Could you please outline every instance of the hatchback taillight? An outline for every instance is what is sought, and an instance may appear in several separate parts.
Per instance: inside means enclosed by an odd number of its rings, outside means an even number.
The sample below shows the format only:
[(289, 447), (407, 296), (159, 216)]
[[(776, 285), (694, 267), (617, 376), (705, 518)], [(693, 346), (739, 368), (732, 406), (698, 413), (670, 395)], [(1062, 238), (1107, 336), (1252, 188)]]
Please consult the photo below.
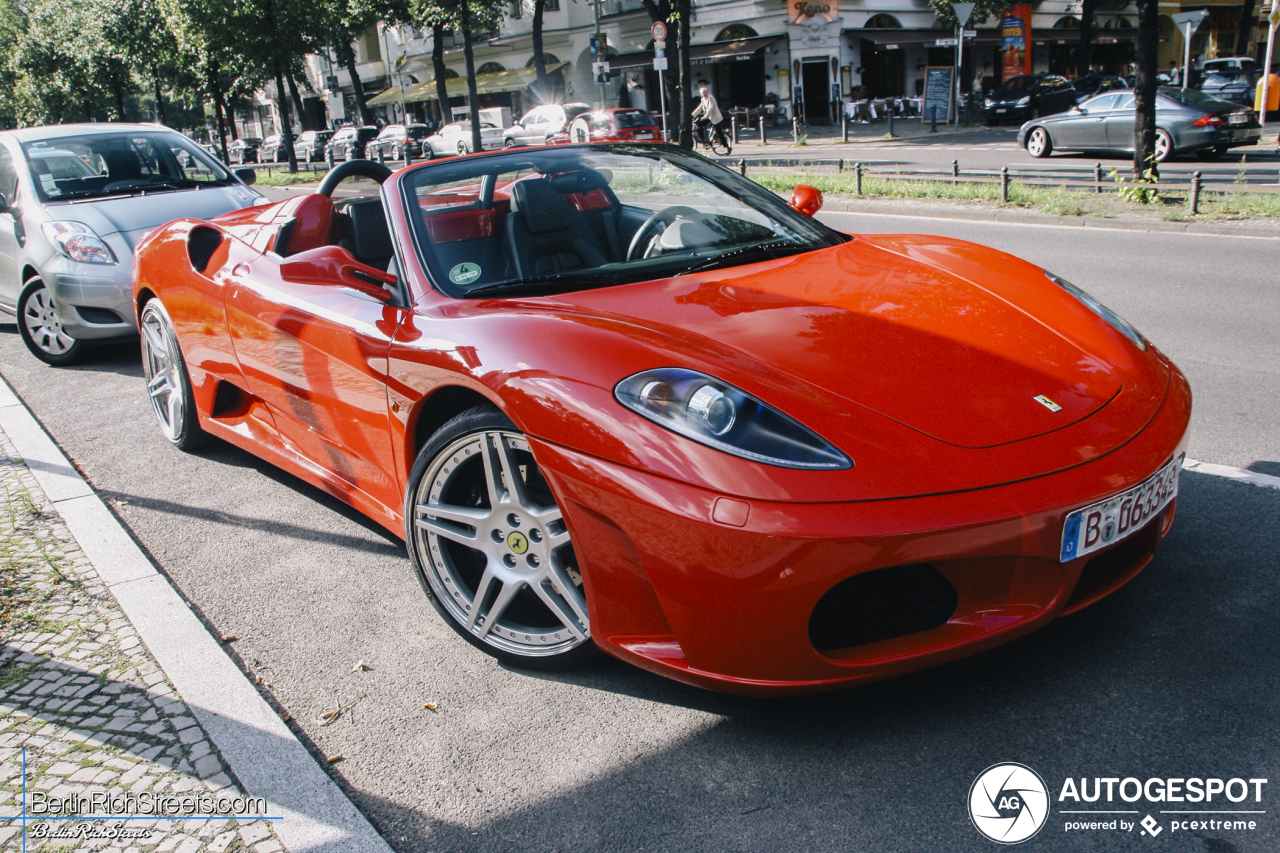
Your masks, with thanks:
[(1219, 126), (1226, 123), (1220, 115), (1216, 114), (1208, 114), (1193, 122), (1193, 126)]

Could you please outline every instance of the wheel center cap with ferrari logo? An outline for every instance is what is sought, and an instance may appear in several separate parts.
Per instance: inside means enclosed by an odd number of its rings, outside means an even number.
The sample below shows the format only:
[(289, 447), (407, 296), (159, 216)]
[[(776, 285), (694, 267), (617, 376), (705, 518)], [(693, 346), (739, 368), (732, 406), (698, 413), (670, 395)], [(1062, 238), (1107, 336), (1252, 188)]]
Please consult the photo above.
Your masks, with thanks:
[(506, 536), (506, 543), (511, 551), (518, 555), (522, 555), (528, 551), (529, 545), (528, 539), (522, 534), (518, 532), (512, 532)]

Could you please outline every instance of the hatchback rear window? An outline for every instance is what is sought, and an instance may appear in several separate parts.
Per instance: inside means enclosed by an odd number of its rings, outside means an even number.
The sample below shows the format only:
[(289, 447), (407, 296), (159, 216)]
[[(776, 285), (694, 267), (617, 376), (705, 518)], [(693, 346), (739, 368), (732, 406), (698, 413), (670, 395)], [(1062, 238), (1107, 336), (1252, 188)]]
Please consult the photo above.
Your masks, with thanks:
[(615, 114), (618, 127), (623, 128), (648, 127), (655, 124), (652, 119), (644, 110), (632, 110), (620, 111)]

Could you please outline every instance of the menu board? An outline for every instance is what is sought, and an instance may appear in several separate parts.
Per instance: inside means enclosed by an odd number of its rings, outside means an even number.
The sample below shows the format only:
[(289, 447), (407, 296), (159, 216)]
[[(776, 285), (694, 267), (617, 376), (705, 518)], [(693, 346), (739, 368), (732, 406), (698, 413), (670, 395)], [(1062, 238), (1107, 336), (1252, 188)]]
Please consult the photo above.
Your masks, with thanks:
[(951, 65), (926, 68), (922, 118), (925, 123), (930, 122), (935, 107), (937, 111), (937, 121), (944, 123), (950, 120), (952, 93), (954, 86), (954, 69)]

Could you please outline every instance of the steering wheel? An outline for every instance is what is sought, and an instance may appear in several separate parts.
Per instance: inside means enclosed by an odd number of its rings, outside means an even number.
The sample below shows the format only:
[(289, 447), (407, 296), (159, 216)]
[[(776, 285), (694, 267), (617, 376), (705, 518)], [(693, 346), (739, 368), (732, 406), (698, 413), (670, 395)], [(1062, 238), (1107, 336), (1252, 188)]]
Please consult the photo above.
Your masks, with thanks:
[(655, 212), (642, 224), (633, 237), (626, 254), (626, 261), (635, 260), (642, 247), (647, 246), (658, 226), (668, 227), (677, 217), (698, 215), (699, 211), (687, 206), (679, 205), (667, 207)]
[(338, 165), (327, 173), (315, 192), (320, 195), (330, 197), (341, 181), (349, 177), (364, 177), (381, 184), (392, 174), (391, 170), (384, 165), (371, 160), (361, 159), (347, 161)]

